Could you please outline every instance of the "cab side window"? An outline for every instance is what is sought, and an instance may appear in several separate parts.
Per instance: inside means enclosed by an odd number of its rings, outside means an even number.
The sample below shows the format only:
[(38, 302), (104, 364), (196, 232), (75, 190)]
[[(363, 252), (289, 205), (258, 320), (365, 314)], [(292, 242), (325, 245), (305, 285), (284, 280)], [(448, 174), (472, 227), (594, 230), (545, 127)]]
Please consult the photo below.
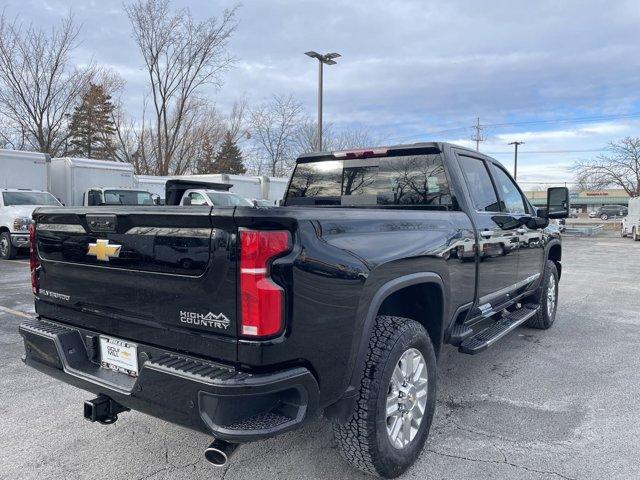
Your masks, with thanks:
[(191, 201), (191, 205), (207, 205), (207, 203), (204, 197), (200, 193), (194, 192), (192, 192), (188, 195)]
[(486, 165), (484, 161), (476, 158), (465, 156), (460, 156), (459, 159), (474, 206), (477, 211), (500, 212), (500, 207), (494, 187)]
[(503, 204), (503, 211), (508, 213), (523, 214), (528, 213), (521, 193), (514, 181), (511, 178), (503, 169), (495, 165), (492, 165), (492, 170), (498, 191)]

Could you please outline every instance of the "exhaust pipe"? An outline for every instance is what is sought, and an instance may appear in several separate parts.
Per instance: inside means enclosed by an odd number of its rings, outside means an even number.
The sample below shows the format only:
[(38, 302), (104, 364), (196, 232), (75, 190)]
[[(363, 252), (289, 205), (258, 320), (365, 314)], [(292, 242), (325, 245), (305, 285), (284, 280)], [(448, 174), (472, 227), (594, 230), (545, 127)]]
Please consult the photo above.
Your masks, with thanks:
[(220, 467), (224, 467), (228, 462), (230, 458), (238, 446), (236, 443), (230, 443), (223, 440), (216, 439), (205, 449), (205, 456), (206, 460), (215, 466)]

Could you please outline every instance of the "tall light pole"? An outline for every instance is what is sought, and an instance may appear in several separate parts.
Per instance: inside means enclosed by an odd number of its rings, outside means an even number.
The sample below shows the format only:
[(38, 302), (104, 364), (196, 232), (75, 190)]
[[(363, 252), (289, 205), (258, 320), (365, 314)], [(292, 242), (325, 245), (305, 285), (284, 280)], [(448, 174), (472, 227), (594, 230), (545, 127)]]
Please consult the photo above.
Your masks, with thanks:
[(341, 57), (340, 54), (333, 52), (322, 55), (314, 51), (309, 51), (304, 54), (319, 61), (318, 92), (318, 125), (316, 149), (321, 152), (322, 148), (322, 119), (323, 97), (323, 64), (334, 65), (337, 63), (334, 59)]
[(519, 141), (516, 141), (509, 143), (509, 145), (513, 145), (515, 146), (514, 157), (514, 180), (517, 180), (517, 170), (518, 150), (518, 146), (525, 143), (526, 142)]

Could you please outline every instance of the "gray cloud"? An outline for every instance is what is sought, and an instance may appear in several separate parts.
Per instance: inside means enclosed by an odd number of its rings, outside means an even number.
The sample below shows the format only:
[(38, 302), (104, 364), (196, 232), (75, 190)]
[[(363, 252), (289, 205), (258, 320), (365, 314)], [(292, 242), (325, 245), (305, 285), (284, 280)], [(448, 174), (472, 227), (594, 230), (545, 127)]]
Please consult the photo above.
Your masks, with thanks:
[[(488, 123), (622, 113), (640, 111), (640, 45), (637, 40), (640, 21), (640, 4), (636, 1), (498, 1), (486, 2), (451, 0), (446, 2), (399, 0), (340, 1), (336, 0), (245, 0), (239, 12), (240, 24), (230, 48), (241, 61), (226, 75), (223, 89), (208, 92), (223, 109), (244, 94), (252, 102), (262, 101), (273, 93), (292, 93), (301, 99), (310, 113), (315, 112), (316, 66), (302, 53), (307, 50), (337, 51), (344, 55), (336, 66), (327, 68), (325, 79), (325, 118), (338, 126), (363, 125), (390, 138), (428, 138), (428, 132), (467, 125), (478, 115)], [(91, 60), (117, 68), (128, 81), (127, 100), (132, 112), (140, 109), (145, 83), (141, 59), (131, 39), (128, 22), (119, 1), (83, 2), (57, 0), (6, 0), (8, 14), (17, 13), (39, 25), (47, 25), (71, 8), (84, 26), (76, 60), (81, 63)], [(218, 14), (235, 3), (229, 0), (175, 1), (176, 6), (189, 6), (196, 18)], [(565, 138), (566, 144), (604, 143), (613, 137), (601, 131), (578, 140)], [(538, 138), (539, 146), (557, 144), (557, 140)], [(510, 133), (502, 129), (494, 135)], [(552, 125), (545, 129), (563, 130)]]

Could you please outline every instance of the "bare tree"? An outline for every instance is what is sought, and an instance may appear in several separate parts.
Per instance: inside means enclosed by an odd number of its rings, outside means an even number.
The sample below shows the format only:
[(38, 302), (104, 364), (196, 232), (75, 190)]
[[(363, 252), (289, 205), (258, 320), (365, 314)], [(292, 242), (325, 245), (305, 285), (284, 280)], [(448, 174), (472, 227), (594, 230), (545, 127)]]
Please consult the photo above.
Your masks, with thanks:
[(274, 176), (284, 174), (290, 166), (296, 135), (302, 112), (302, 106), (292, 95), (285, 97), (275, 95), (269, 102), (252, 109), (250, 116), (250, 123), (252, 135), (259, 155), (267, 162), (269, 173)]
[(182, 156), (190, 153), (194, 146), (186, 144), (193, 136), (190, 129), (196, 128), (202, 112), (196, 111), (204, 106), (197, 94), (205, 85), (222, 86), (222, 73), (235, 62), (227, 53), (228, 42), (237, 25), (235, 18), (237, 7), (224, 11), (220, 19), (209, 18), (199, 22), (194, 20), (188, 9), (171, 10), (169, 0), (139, 0), (125, 8), (132, 25), (133, 36), (143, 56), (149, 80), (152, 115), (146, 134), (150, 140), (149, 147), (144, 154), (153, 156), (152, 161), (155, 165), (155, 173), (162, 175), (183, 171), (189, 159)]
[(86, 89), (94, 74), (94, 68), (80, 69), (72, 68), (70, 56), (76, 45), (79, 30), (70, 14), (49, 32), (37, 29), (31, 25), (25, 27), (18, 19), (8, 20), (3, 13), (0, 17), (0, 109), (2, 113), (21, 135), (28, 147), (55, 156), (63, 154), (66, 147), (68, 120), (68, 116), (79, 95)]
[(576, 175), (576, 182), (582, 189), (600, 189), (613, 186), (621, 188), (631, 197), (640, 196), (640, 137), (627, 137), (616, 142), (611, 142), (608, 147), (609, 154), (599, 155), (593, 159), (580, 161), (572, 165)]
[[(329, 151), (342, 150), (353, 148), (363, 148), (376, 146), (380, 144), (380, 140), (372, 136), (367, 129), (361, 128), (353, 128), (338, 130), (332, 123), (325, 123), (323, 126), (323, 140), (324, 148)], [(310, 119), (304, 119), (300, 123), (297, 129), (294, 143), (294, 147), (297, 155), (304, 153), (312, 152), (316, 150), (317, 136), (317, 122)]]

